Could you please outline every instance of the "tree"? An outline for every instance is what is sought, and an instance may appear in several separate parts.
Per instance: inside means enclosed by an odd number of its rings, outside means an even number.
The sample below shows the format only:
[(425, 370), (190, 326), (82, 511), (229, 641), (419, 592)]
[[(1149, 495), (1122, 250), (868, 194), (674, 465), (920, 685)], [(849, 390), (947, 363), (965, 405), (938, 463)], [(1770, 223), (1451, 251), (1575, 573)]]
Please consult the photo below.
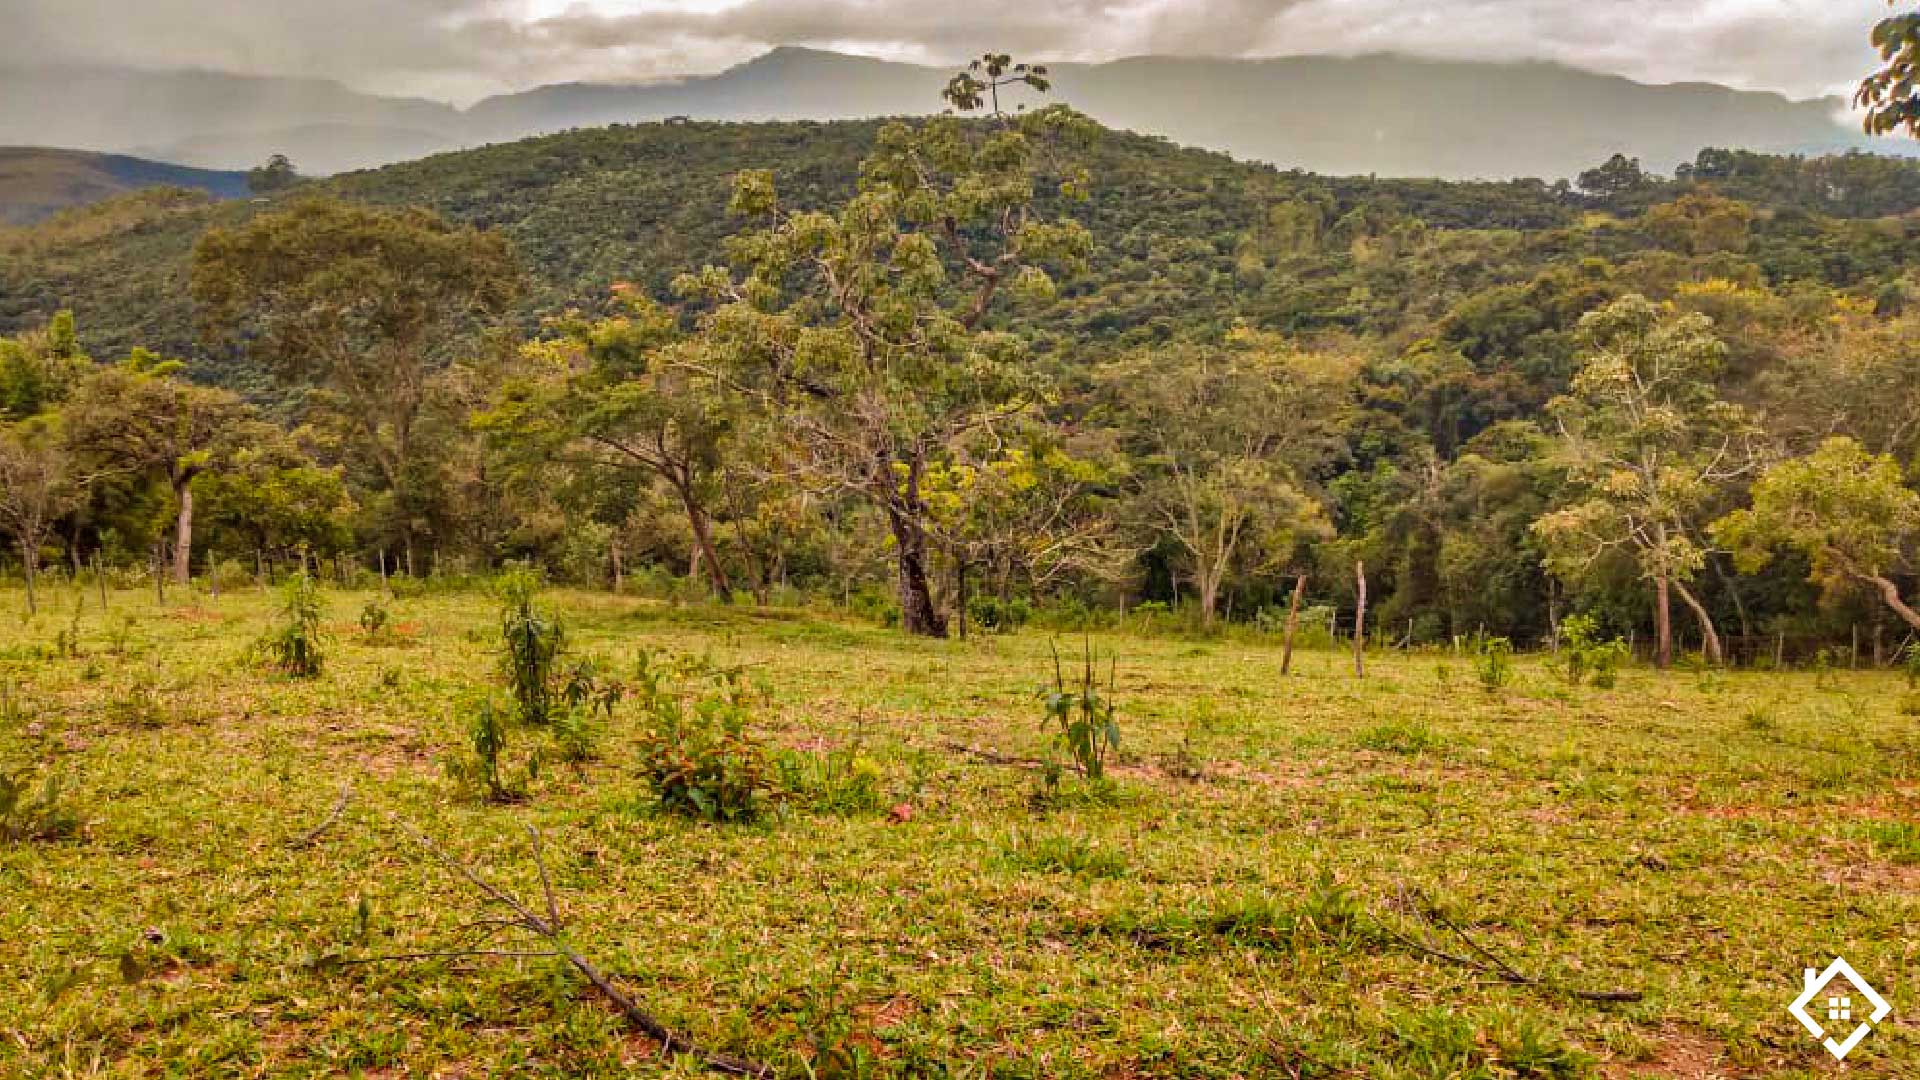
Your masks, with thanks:
[(42, 417), (0, 427), (0, 527), (14, 540), (22, 559), (29, 613), (37, 612), (36, 581), (41, 549), (61, 517), (81, 504), (88, 480), (64, 445), (56, 417)]
[[(1025, 336), (988, 325), (997, 298), (1007, 293), (1030, 299), (1051, 296), (1055, 283), (1046, 268), (1072, 273), (1083, 266), (1093, 246), (1085, 228), (1068, 219), (1047, 220), (1036, 210), (1037, 186), (1051, 161), (1047, 151), (1085, 140), (1092, 122), (1059, 105), (1015, 116), (998, 110), (998, 88), (1016, 82), (1044, 91), (1046, 73), (993, 55), (951, 82), (945, 96), (962, 113), (992, 103), (985, 123), (950, 116), (884, 126), (862, 168), (859, 193), (835, 214), (793, 211), (780, 204), (770, 172), (748, 171), (738, 177), (730, 207), (767, 223), (730, 241), (735, 272), (713, 266), (681, 280), (679, 288), (716, 305), (703, 321), (707, 369), (783, 416), (796, 444), (795, 460), (814, 488), (863, 498), (883, 514), (893, 542), (902, 625), (909, 633), (945, 637), (948, 625), (933, 596), (926, 477), (957, 442), (1003, 423), (1031, 407), (1040, 389)], [(1081, 198), (1088, 184), (1084, 170), (1073, 170), (1058, 182), (1061, 195)]]
[(250, 169), (247, 176), (248, 189), (256, 195), (265, 195), (284, 190), (297, 184), (300, 178), (289, 158), (283, 153), (273, 153), (263, 165)]
[(175, 519), (172, 574), (176, 582), (185, 585), (191, 577), (194, 527), (194, 480), (218, 465), (223, 451), (232, 449), (233, 426), (246, 417), (249, 409), (229, 391), (195, 385), (179, 377), (184, 365), (177, 361), (166, 361), (138, 348), (121, 364), (99, 369), (79, 384), (64, 411), (67, 440), (76, 452), (93, 461), (116, 464), (124, 473), (151, 473), (165, 483), (174, 503)]
[(428, 211), (374, 209), (314, 198), (282, 211), (259, 215), (240, 228), (210, 228), (194, 249), (191, 286), (207, 337), (244, 344), (256, 358), (273, 366), (290, 386), (317, 382), (325, 392), (309, 396), (309, 405), (334, 416), (375, 471), (378, 485), (391, 496), (394, 527), (410, 558), (420, 528), (435, 462), (417, 444), (439, 372), (510, 308), (520, 290), (520, 276), (505, 241), (499, 235), (449, 223)]
[(1643, 577), (1653, 584), (1657, 661), (1662, 668), (1672, 661), (1670, 593), (1677, 592), (1698, 620), (1706, 653), (1716, 663), (1723, 653), (1710, 615), (1687, 585), (1706, 564), (1708, 552), (1696, 539), (1703, 517), (1724, 486), (1752, 470), (1755, 430), (1742, 409), (1719, 399), (1714, 382), (1727, 354), (1705, 315), (1667, 310), (1638, 295), (1629, 295), (1581, 319), (1582, 366), (1570, 393), (1549, 404), (1560, 438), (1560, 462), (1568, 471), (1573, 502), (1539, 519), (1533, 528), (1549, 549), (1549, 566), (1563, 578), (1579, 579), (1605, 554), (1622, 548), (1634, 554)]
[(1642, 191), (1652, 186), (1654, 181), (1642, 168), (1639, 160), (1616, 152), (1603, 164), (1581, 172), (1576, 179), (1576, 185), (1581, 191), (1601, 200), (1610, 200)]
[(342, 479), (341, 469), (320, 467), (285, 432), (265, 421), (245, 418), (230, 431), (230, 448), (222, 454), (221, 468), (201, 476), (195, 485), (203, 522), (212, 545), (224, 550), (252, 551), (258, 558), (304, 551), (319, 553), (343, 550), (350, 539), (348, 523), (355, 508)]
[(564, 319), (561, 336), (532, 344), (524, 352), (532, 373), (504, 384), (493, 408), (475, 421), (522, 461), (538, 465), (557, 460), (577, 468), (632, 473), (666, 485), (685, 514), (695, 548), (694, 560), (702, 567), (717, 598), (731, 600), (732, 583), (714, 542), (709, 508), (741, 400), (706, 373), (707, 366), (697, 352), (702, 343), (680, 334), (675, 314), (625, 288), (618, 291), (627, 313), (601, 320)]
[(1865, 111), (1864, 128), (1870, 134), (1881, 134), (1903, 129), (1909, 134), (1920, 138), (1920, 90), (1915, 89), (1920, 80), (1920, 11), (1892, 15), (1878, 22), (1871, 33), (1871, 43), (1881, 56), (1884, 66), (1865, 78), (1855, 94), (1855, 105)]
[(1229, 347), (1197, 346), (1141, 350), (1103, 367), (1096, 376), (1107, 418), (1118, 427), (1140, 480), (1136, 506), (1144, 529), (1172, 541), (1198, 594), (1203, 623), (1212, 625), (1223, 586), (1233, 574), (1249, 575), (1284, 568), (1301, 541), (1330, 532), (1321, 507), (1304, 489), (1301, 474), (1323, 460), (1356, 371), (1351, 359), (1278, 349), (1272, 341), (1241, 335)]
[(25, 419), (57, 405), (91, 366), (91, 362), (79, 347), (73, 312), (64, 309), (56, 313), (43, 329), (25, 333), (13, 338), (0, 338), (0, 421)]
[(1920, 536), (1920, 495), (1905, 485), (1899, 464), (1889, 456), (1872, 454), (1851, 438), (1839, 437), (1826, 440), (1813, 453), (1770, 466), (1753, 485), (1751, 507), (1732, 513), (1714, 524), (1713, 535), (1735, 553), (1736, 563), (1743, 572), (1757, 572), (1770, 561), (1774, 550), (1784, 546), (1804, 553), (1811, 563), (1811, 580), (1830, 590), (1853, 583), (1872, 587), (1888, 607), (1916, 631), (1920, 631), (1920, 614), (1904, 601), (1892, 576), (1912, 566), (1909, 555)]

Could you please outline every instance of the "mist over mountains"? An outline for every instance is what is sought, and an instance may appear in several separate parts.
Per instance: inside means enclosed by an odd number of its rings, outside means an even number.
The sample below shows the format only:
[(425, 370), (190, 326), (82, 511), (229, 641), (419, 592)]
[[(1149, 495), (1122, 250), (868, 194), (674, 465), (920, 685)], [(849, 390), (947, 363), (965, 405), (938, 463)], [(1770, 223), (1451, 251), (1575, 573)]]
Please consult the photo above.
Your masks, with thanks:
[[(1455, 178), (1568, 177), (1618, 151), (1664, 172), (1708, 145), (1781, 153), (1916, 152), (1911, 140), (1871, 139), (1858, 131), (1838, 97), (1806, 101), (1703, 83), (1651, 85), (1548, 63), (1442, 61), (1375, 55), (1236, 60), (1145, 57), (1095, 64), (1054, 64), (1055, 100), (1065, 101), (1104, 123), (1279, 166), (1323, 173)], [(950, 70), (785, 46), (718, 74), (636, 85), (560, 84), (485, 99), (464, 110), (436, 101), (368, 95), (322, 80), (122, 69), (0, 69), (0, 143), (110, 151), (202, 168), (241, 169), (282, 151), (310, 175), (339, 172), (564, 129), (685, 116), (701, 120), (827, 120), (937, 112), (939, 88)]]

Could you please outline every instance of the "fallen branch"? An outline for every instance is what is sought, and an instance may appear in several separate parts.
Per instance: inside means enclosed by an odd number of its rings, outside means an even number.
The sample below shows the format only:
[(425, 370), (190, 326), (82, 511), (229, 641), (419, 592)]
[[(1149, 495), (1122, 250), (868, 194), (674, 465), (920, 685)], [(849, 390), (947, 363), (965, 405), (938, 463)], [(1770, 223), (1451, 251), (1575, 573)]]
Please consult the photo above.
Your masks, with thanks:
[(938, 744), (941, 748), (971, 756), (984, 763), (1033, 770), (1044, 768), (1045, 763), (1036, 759), (1016, 757), (990, 750), (956, 742), (947, 741)]
[(478, 943), (443, 950), (340, 959), (341, 964), (393, 962), (480, 957), (503, 958), (551, 958), (565, 961), (622, 1014), (631, 1026), (660, 1044), (663, 1052), (693, 1058), (712, 1071), (728, 1075), (767, 1078), (776, 1075), (770, 1065), (707, 1050), (661, 1023), (618, 987), (598, 967), (568, 944), (537, 829), (528, 826), (533, 857), (540, 878), (544, 911), (537, 912), (519, 898), (482, 877), (426, 835), (396, 816), (389, 815), (411, 840), (453, 874), (470, 884), (487, 902), (506, 909), (509, 915), (479, 919), (465, 925), (457, 933), (482, 930), (481, 941), (505, 929), (519, 929), (544, 942), (547, 948), (521, 951), (473, 947)]
[(1548, 980), (1524, 974), (1469, 935), (1420, 893), (1413, 891), (1410, 895), (1403, 892), (1403, 906), (1411, 908), (1428, 926), (1446, 930), (1461, 940), (1475, 955), (1464, 955), (1451, 952), (1401, 934), (1381, 920), (1374, 920), (1387, 936), (1410, 950), (1438, 959), (1462, 965), (1510, 984), (1548, 990), (1579, 1000), (1607, 1003), (1626, 1003), (1642, 1001), (1644, 994), (1636, 990), (1587, 991), (1570, 988)]
[(351, 782), (343, 783), (340, 794), (328, 815), (318, 825), (304, 833), (288, 841), (287, 846), (291, 849), (297, 850), (309, 847), (340, 820), (351, 803), (354, 794)]

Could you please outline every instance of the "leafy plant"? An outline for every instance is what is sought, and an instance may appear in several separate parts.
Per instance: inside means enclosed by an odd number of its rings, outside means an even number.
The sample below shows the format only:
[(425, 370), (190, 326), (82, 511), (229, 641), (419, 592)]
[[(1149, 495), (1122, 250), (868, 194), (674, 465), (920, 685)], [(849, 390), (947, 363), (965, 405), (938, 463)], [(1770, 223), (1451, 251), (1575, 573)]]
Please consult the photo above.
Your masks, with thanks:
[(1902, 668), (1910, 688), (1920, 689), (1920, 640), (1906, 646), (1901, 655), (1902, 661)]
[(490, 695), (479, 699), (473, 708), (468, 730), (468, 754), (450, 757), (445, 766), (450, 780), (491, 802), (514, 802), (525, 798), (532, 781), (537, 778), (540, 762), (539, 751), (532, 752), (520, 767), (515, 768), (505, 760), (508, 729), (507, 716)]
[(47, 775), (36, 788), (25, 772), (11, 773), (0, 770), (0, 841), (13, 842), (59, 840), (76, 835), (81, 825), (80, 816), (66, 804), (59, 780)]
[(861, 740), (857, 737), (846, 746), (822, 753), (783, 751), (773, 758), (779, 789), (785, 798), (821, 812), (840, 814), (874, 813), (885, 806), (884, 773), (879, 764), (864, 753)]
[(1513, 648), (1510, 640), (1505, 637), (1493, 637), (1481, 635), (1474, 642), (1473, 664), (1476, 676), (1484, 689), (1491, 692), (1501, 689), (1511, 681), (1513, 666)]
[(565, 629), (556, 617), (539, 606), (536, 597), (541, 582), (537, 574), (521, 568), (503, 575), (497, 586), (501, 601), (501, 666), (518, 709), (518, 718), (525, 723), (544, 726), (553, 718), (557, 697), (556, 675), (565, 644)]
[(280, 624), (257, 643), (256, 648), (265, 656), (268, 666), (289, 677), (306, 679), (317, 678), (323, 670), (324, 656), (322, 648), (324, 607), (317, 584), (304, 570), (288, 580), (282, 588), (279, 608)]
[(1563, 620), (1559, 627), (1563, 674), (1570, 685), (1577, 686), (1586, 681), (1598, 688), (1606, 689), (1615, 686), (1618, 670), (1629, 656), (1628, 644), (1617, 638), (1599, 640), (1599, 622), (1589, 615), (1572, 615)]
[(671, 669), (661, 670), (643, 660), (643, 671), (654, 675), (642, 700), (651, 723), (640, 739), (640, 767), (661, 810), (708, 821), (739, 822), (755, 820), (768, 809), (775, 789), (773, 770), (764, 746), (747, 731), (751, 716), (739, 670), (717, 672), (703, 662), (680, 669), (689, 673), (669, 684)]
[(1112, 693), (1114, 682), (1114, 662), (1110, 657), (1107, 690), (1103, 694), (1098, 684), (1096, 662), (1089, 643), (1085, 648), (1081, 673), (1072, 685), (1065, 678), (1057, 648), (1052, 648), (1055, 679), (1054, 686), (1039, 691), (1045, 710), (1043, 726), (1053, 729), (1052, 749), (1066, 751), (1084, 777), (1095, 782), (1104, 780), (1106, 756), (1120, 746), (1120, 735)]
[(391, 626), (391, 612), (377, 597), (368, 600), (361, 610), (358, 621), (361, 630), (368, 638), (373, 639), (383, 636)]

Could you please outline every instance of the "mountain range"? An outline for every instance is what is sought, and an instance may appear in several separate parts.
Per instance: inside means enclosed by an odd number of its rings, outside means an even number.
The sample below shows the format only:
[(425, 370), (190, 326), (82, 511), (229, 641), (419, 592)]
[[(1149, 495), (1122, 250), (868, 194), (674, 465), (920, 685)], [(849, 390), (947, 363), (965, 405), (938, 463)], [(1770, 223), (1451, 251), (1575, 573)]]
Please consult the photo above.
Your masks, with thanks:
[(80, 151), (0, 146), (0, 225), (29, 225), (68, 207), (96, 201), (145, 187), (164, 186), (198, 189), (218, 198), (234, 198), (248, 194), (247, 176), (241, 172), (214, 171), (150, 161), (127, 156)]
[[(1911, 141), (1862, 135), (1839, 98), (1804, 100), (1704, 83), (1652, 85), (1549, 63), (1466, 62), (1370, 55), (1239, 60), (1144, 57), (1094, 64), (1053, 64), (1054, 100), (1065, 101), (1106, 124), (1271, 164), (1326, 174), (1458, 178), (1569, 177), (1619, 151), (1664, 172), (1708, 144), (1774, 153), (1915, 152)], [(374, 96), (322, 80), (122, 69), (0, 69), (0, 103), (0, 136), (0, 142), (118, 152), (202, 168), (239, 169), (282, 151), (308, 174), (330, 174), (571, 128), (688, 117), (698, 120), (830, 120), (936, 112), (949, 70), (784, 46), (718, 74), (634, 84), (563, 83), (485, 99), (465, 109), (423, 99)]]

